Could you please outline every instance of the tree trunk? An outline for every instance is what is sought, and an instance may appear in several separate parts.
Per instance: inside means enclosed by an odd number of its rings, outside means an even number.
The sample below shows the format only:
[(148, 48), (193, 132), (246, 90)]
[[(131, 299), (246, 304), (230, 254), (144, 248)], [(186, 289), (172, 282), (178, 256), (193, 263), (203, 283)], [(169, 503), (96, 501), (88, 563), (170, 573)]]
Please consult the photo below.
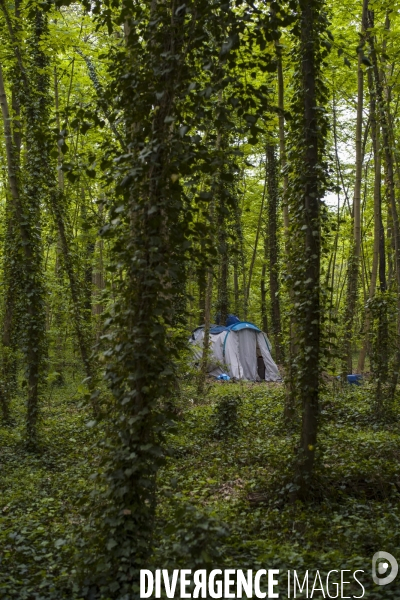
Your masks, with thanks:
[(276, 361), (280, 364), (283, 360), (283, 356), (281, 342), (281, 323), (279, 289), (279, 266), (277, 228), (278, 194), (277, 171), (277, 162), (275, 148), (272, 144), (267, 146), (267, 154), (268, 206), (268, 255), (270, 283), (269, 288), (270, 294), (271, 316), (271, 327), (270, 332), (274, 341)]
[(96, 266), (93, 274), (94, 298), (93, 300), (92, 311), (95, 318), (95, 335), (96, 343), (98, 343), (100, 338), (101, 326), (100, 316), (102, 315), (103, 311), (102, 294), (105, 288), (104, 275), (104, 262), (103, 260), (104, 244), (103, 238), (96, 242), (97, 253), (96, 260)]
[[(62, 251), (62, 245), (60, 235), (57, 235), (55, 275), (59, 289), (59, 296), (56, 300), (55, 314), (54, 319), (56, 327), (55, 354), (55, 370), (57, 374), (56, 384), (61, 385), (64, 383), (64, 351), (62, 337), (63, 313), (62, 291), (63, 286)], [(57, 73), (57, 68), (54, 66), (54, 93), (57, 131), (60, 131), (59, 96), (58, 78)], [(64, 175), (61, 169), (62, 163), (62, 152), (60, 146), (57, 144), (57, 175), (58, 189), (62, 195), (64, 188)]]
[[(397, 286), (397, 337), (396, 350), (392, 374), (389, 385), (387, 397), (389, 403), (393, 401), (397, 385), (400, 367), (400, 234), (398, 213), (395, 192), (393, 161), (393, 154), (390, 142), (390, 137), (388, 112), (384, 96), (382, 82), (380, 76), (374, 38), (369, 31), (367, 36), (370, 47), (370, 53), (373, 69), (379, 118), (382, 134), (386, 172), (386, 180), (390, 203), (392, 226), (392, 233), (395, 257), (394, 262), (394, 268)], [(369, 10), (368, 15), (369, 27), (373, 29), (374, 23), (374, 12)]]
[[(40, 200), (38, 191), (42, 188), (41, 173), (38, 165), (41, 163), (43, 150), (38, 145), (34, 124), (37, 118), (42, 116), (43, 105), (39, 101), (33, 110), (33, 98), (29, 94), (26, 108), (27, 118), (26, 134), (27, 144), (27, 184), (21, 196), (18, 178), (18, 167), (11, 129), (9, 111), (2, 70), (0, 66), (0, 100), (3, 118), (9, 183), (18, 222), (23, 249), (24, 261), (24, 294), (27, 305), (27, 321), (25, 329), (25, 351), (27, 366), (27, 385), (28, 389), (27, 408), (27, 442), (29, 447), (35, 448), (37, 443), (37, 424), (39, 405), (39, 388), (45, 327), (44, 291), (42, 277), (42, 260), (40, 244)], [(33, 52), (37, 68), (44, 67), (42, 54), (39, 48), (41, 37), (46, 26), (44, 17), (40, 11), (36, 11), (34, 22), (34, 35)], [(38, 77), (39, 88), (45, 82), (42, 77)], [(3, 4), (2, 7), (8, 22), (9, 16)]]
[(302, 115), (298, 122), (303, 125), (298, 140), (301, 156), (296, 163), (301, 172), (296, 174), (298, 178), (298, 189), (293, 190), (294, 200), (301, 222), (297, 223), (298, 231), (298, 239), (304, 239), (304, 249), (296, 263), (303, 280), (297, 293), (297, 332), (299, 349), (298, 360), (298, 391), (302, 409), (301, 435), (297, 467), (297, 479), (298, 489), (294, 497), (306, 498), (309, 494), (314, 465), (318, 425), (320, 361), (320, 277), (321, 235), (320, 210), (321, 186), (324, 180), (320, 162), (323, 149), (324, 140), (319, 121), (317, 96), (322, 93), (318, 88), (320, 61), (318, 24), (323, 4), (317, 0), (300, 0), (300, 36), (299, 63), (301, 82), (300, 96), (297, 103)]
[(200, 398), (204, 397), (205, 390), (205, 386), (207, 375), (207, 370), (210, 354), (210, 333), (211, 317), (212, 303), (213, 281), (213, 270), (211, 266), (207, 270), (207, 280), (205, 294), (204, 328), (203, 346), (198, 379), (197, 393)]
[(199, 313), (198, 324), (203, 324), (205, 321), (205, 303), (206, 281), (207, 279), (205, 270), (201, 270), (198, 274), (198, 311)]
[[(369, 293), (369, 298), (372, 299), (375, 295), (377, 281), (379, 272), (380, 290), (382, 292), (386, 291), (385, 258), (384, 233), (382, 218), (381, 203), (381, 160), (380, 137), (379, 122), (377, 122), (376, 97), (376, 93), (373, 76), (373, 73), (369, 69), (368, 78), (370, 101), (371, 133), (374, 161), (374, 235), (373, 260)], [(365, 362), (368, 346), (368, 340), (371, 323), (371, 313), (367, 310), (364, 332), (365, 337), (358, 361), (357, 372), (362, 373), (365, 367)]]
[(363, 4), (361, 22), (361, 35), (362, 42), (359, 48), (357, 81), (358, 79), (357, 94), (356, 142), (356, 168), (352, 215), (353, 221), (353, 239), (349, 259), (347, 296), (344, 323), (344, 333), (343, 350), (342, 379), (343, 383), (347, 382), (347, 374), (352, 373), (352, 351), (353, 333), (358, 294), (359, 271), (361, 244), (361, 196), (363, 161), (363, 143), (362, 145), (364, 84), (364, 74), (362, 66), (364, 36), (366, 25), (366, 16), (368, 4), (368, 0), (364, 0)]
[(218, 305), (217, 310), (219, 318), (219, 323), (224, 326), (228, 317), (229, 303), (228, 276), (229, 278), (229, 264), (228, 243), (226, 227), (226, 209), (223, 204), (222, 200), (224, 196), (221, 193), (220, 198), (220, 203), (218, 211), (218, 238), (219, 252), (220, 266), (218, 284)]
[(250, 293), (251, 283), (254, 266), (257, 254), (259, 237), (261, 228), (264, 210), (264, 206), (267, 188), (268, 182), (268, 159), (266, 153), (266, 159), (265, 174), (263, 192), (261, 200), (260, 210), (258, 219), (255, 239), (252, 256), (249, 269), (248, 279), (246, 293), (246, 304), (248, 304)]
[[(289, 258), (291, 250), (289, 229), (290, 223), (289, 219), (288, 190), (288, 182), (286, 148), (285, 129), (285, 119), (284, 114), (285, 108), (284, 97), (285, 93), (284, 84), (282, 56), (282, 52), (278, 42), (275, 45), (277, 56), (277, 72), (278, 94), (279, 122), (279, 152), (280, 166), (282, 174), (282, 198), (284, 233), (284, 237), (286, 260), (286, 271), (289, 278), (291, 273), (291, 266)], [(289, 344), (286, 365), (286, 375), (285, 379), (286, 389), (286, 393), (284, 411), (284, 417), (288, 423), (293, 420), (295, 413), (295, 398), (294, 379), (292, 370), (297, 350), (296, 342), (295, 324), (292, 311), (290, 315), (289, 332)], [(292, 284), (289, 289), (290, 304), (294, 306), (294, 296)]]
[(233, 264), (234, 274), (233, 272), (234, 294), (234, 307), (235, 315), (238, 315), (240, 312), (240, 296), (239, 291), (238, 258), (238, 249), (237, 242), (235, 242), (235, 247), (234, 251)]
[(18, 290), (18, 283), (21, 279), (21, 275), (17, 253), (17, 240), (15, 239), (18, 234), (15, 221), (15, 206), (12, 198), (7, 193), (6, 212), (7, 225), (4, 248), (4, 256), (3, 273), (5, 291), (2, 342), (2, 360), (1, 369), (0, 402), (3, 420), (5, 424), (11, 423), (10, 412), (10, 403), (15, 392), (17, 370), (14, 337), (16, 333), (15, 329), (15, 313)]
[(264, 261), (262, 269), (262, 273), (260, 286), (261, 290), (261, 307), (262, 327), (264, 332), (269, 336), (268, 327), (268, 315), (266, 297), (267, 299), (266, 282), (266, 262), (268, 259), (268, 247), (267, 240), (265, 240), (264, 245), (265, 250), (264, 251)]
[[(210, 330), (212, 305), (213, 283), (213, 268), (210, 264), (207, 269), (205, 296), (204, 327), (203, 348), (198, 379), (197, 391), (200, 398), (204, 396), (210, 352)], [(213, 245), (214, 233), (213, 228), (215, 227), (214, 222), (214, 214), (215, 210), (214, 203), (214, 199), (212, 199), (209, 208), (209, 220), (211, 235), (211, 245)], [(217, 133), (216, 150), (219, 151), (221, 143), (221, 133)]]

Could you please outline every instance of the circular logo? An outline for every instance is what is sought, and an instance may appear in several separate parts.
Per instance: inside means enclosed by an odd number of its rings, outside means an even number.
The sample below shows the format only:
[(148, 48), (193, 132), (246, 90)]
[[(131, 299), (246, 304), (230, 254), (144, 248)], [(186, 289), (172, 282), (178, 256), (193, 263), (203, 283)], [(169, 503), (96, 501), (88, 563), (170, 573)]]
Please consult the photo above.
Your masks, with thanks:
[[(382, 551), (378, 551), (380, 552), (375, 553), (372, 560), (372, 574), (373, 580), (376, 584), (381, 586), (386, 585), (392, 582), (396, 577), (398, 573), (398, 564), (395, 558), (389, 553)], [(388, 569), (391, 568), (391, 571)]]

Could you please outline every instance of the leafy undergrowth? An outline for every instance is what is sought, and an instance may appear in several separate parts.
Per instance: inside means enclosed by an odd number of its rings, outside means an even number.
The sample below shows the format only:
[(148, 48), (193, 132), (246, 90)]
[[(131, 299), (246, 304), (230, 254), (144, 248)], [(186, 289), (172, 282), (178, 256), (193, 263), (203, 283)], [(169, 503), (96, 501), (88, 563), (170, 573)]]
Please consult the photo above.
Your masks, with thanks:
[[(159, 478), (159, 497), (153, 566), (161, 568), (276, 568), (282, 571), (280, 597), (287, 598), (286, 571), (296, 569), (302, 578), (307, 568), (312, 578), (318, 568), (322, 575), (331, 570), (365, 570), (358, 576), (366, 590), (364, 598), (381, 599), (400, 598), (400, 584), (393, 583), (381, 588), (372, 584), (371, 560), (374, 553), (382, 549), (399, 558), (400, 482), (399, 411), (395, 408), (391, 417), (385, 421), (377, 421), (372, 411), (372, 394), (368, 386), (339, 390), (327, 389), (323, 398), (319, 450), (312, 502), (308, 505), (289, 503), (294, 455), (298, 437), (297, 426), (289, 432), (282, 419), (284, 392), (282, 385), (266, 384), (243, 385), (224, 383), (213, 385), (206, 400), (198, 402), (192, 388), (187, 387), (176, 402), (177, 423), (167, 437), (169, 456)], [(24, 405), (20, 398), (13, 405), (14, 427), (0, 427), (0, 600), (69, 600), (80, 598), (72, 592), (80, 530), (88, 514), (93, 481), (90, 477), (99, 459), (96, 441), (102, 430), (86, 426), (92, 415), (83, 405), (77, 378), (63, 387), (51, 387), (44, 396), (41, 417), (41, 451), (35, 454), (27, 452), (23, 445)], [(343, 596), (361, 596), (361, 587), (347, 585)], [(312, 598), (323, 598), (322, 592), (316, 591)]]
[(97, 458), (93, 451), (94, 431), (86, 426), (91, 414), (83, 407), (81, 377), (77, 376), (75, 380), (71, 378), (66, 386), (58, 387), (50, 386), (43, 396), (40, 420), (40, 447), (37, 453), (27, 452), (23, 442), (25, 407), (21, 396), (13, 402), (12, 411), (15, 427), (0, 427), (1, 445), (0, 456), (0, 600), (16, 599), (21, 600), (72, 599), (71, 584), (74, 577), (74, 553), (79, 541), (76, 536), (82, 521), (82, 514), (92, 487), (90, 476)]
[[(299, 436), (297, 427), (290, 433), (282, 420), (284, 396), (283, 386), (270, 384), (240, 385), (225, 383), (214, 385), (207, 401), (197, 404), (189, 389), (181, 400), (181, 413), (177, 428), (169, 437), (172, 453), (160, 478), (159, 533), (155, 564), (159, 567), (181, 567), (195, 568), (201, 565), (248, 569), (275, 568), (282, 571), (280, 597), (287, 598), (286, 570), (295, 569), (303, 576), (308, 568), (312, 578), (317, 569), (326, 574), (329, 570), (365, 570), (357, 575), (366, 589), (364, 597), (372, 599), (400, 598), (400, 582), (381, 587), (373, 585), (371, 573), (372, 556), (381, 549), (396, 556), (400, 545), (400, 455), (397, 407), (386, 423), (378, 422), (372, 410), (372, 390), (366, 385), (360, 388), (348, 386), (345, 392), (328, 387), (322, 402), (319, 453), (311, 503), (307, 505), (289, 502), (293, 476), (293, 459)], [(234, 398), (241, 395), (236, 417), (239, 424), (223, 438), (215, 422), (229, 398)], [(344, 586), (343, 596), (361, 596), (362, 590), (358, 584)], [(315, 591), (312, 598), (323, 598), (322, 592)]]

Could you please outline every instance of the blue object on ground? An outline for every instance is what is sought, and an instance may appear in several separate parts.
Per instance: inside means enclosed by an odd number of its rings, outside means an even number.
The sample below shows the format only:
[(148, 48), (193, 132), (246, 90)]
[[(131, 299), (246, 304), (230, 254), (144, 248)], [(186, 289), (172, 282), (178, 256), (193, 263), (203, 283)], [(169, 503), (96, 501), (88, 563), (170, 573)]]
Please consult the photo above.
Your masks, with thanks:
[(230, 379), (230, 377), (226, 374), (222, 374), (217, 377), (217, 380), (229, 381)]
[(347, 375), (347, 380), (349, 384), (356, 385), (361, 385), (362, 381), (362, 375), (358, 374), (350, 374), (352, 375)]

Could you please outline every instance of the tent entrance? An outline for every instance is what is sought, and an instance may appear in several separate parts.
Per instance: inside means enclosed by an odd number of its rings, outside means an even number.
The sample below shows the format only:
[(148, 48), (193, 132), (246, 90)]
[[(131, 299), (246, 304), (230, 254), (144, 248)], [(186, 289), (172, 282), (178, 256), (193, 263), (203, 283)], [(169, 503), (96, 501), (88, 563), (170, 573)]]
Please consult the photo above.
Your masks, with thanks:
[(259, 346), (258, 339), (257, 340), (256, 348), (257, 362), (257, 373), (259, 378), (263, 381), (265, 380), (265, 372), (266, 372), (264, 360)]
[(264, 360), (262, 356), (258, 356), (257, 359), (257, 371), (258, 375), (261, 380), (265, 380), (265, 367)]

